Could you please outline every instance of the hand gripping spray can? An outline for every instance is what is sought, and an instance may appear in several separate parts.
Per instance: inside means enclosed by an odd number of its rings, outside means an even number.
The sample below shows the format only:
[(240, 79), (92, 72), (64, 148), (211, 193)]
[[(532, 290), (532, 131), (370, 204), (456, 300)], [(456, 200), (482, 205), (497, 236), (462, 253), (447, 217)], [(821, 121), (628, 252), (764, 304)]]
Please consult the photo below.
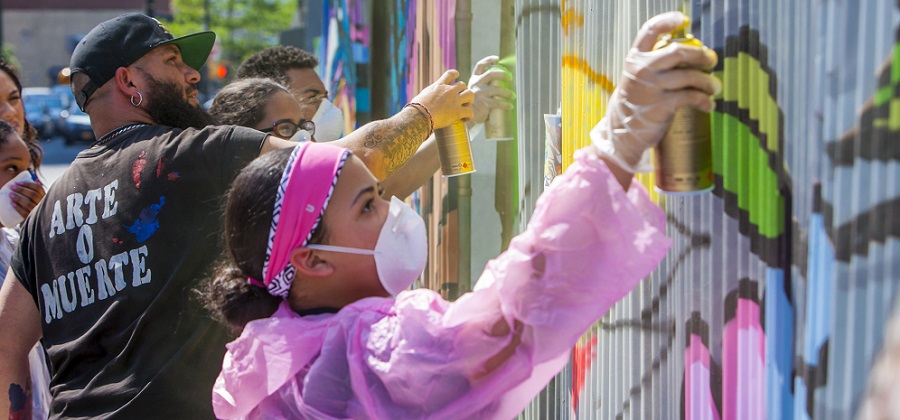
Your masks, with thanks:
[[(504, 141), (513, 139), (516, 126), (515, 109), (507, 110), (496, 108), (490, 111), (487, 119), (484, 124), (485, 134), (485, 139), (493, 141)], [(496, 64), (488, 67), (488, 70), (497, 69), (504, 71), (511, 79), (512, 73), (504, 65)], [(510, 88), (510, 82), (503, 80), (493, 80), (490, 84), (494, 86), (498, 86), (506, 88)]]
[[(714, 185), (712, 158), (710, 114), (690, 107), (681, 107), (676, 112), (665, 136), (654, 149), (653, 156), (657, 191), (668, 195), (692, 195), (710, 191)], [(684, 27), (661, 39), (653, 49), (660, 49), (672, 43), (682, 43), (694, 46), (703, 47), (703, 43), (687, 32), (686, 28), (690, 22), (686, 22)]]

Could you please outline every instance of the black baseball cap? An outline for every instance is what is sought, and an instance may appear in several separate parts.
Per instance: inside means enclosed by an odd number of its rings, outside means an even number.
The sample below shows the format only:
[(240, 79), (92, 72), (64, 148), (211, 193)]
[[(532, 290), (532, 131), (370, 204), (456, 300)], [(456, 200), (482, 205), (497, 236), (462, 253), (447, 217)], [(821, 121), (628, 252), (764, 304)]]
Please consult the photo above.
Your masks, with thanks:
[(86, 74), (90, 80), (78, 92), (74, 92), (77, 104), (83, 111), (86, 103), (95, 90), (112, 78), (118, 68), (130, 65), (158, 46), (169, 44), (179, 47), (184, 63), (198, 71), (208, 58), (215, 41), (215, 35), (212, 31), (201, 32), (176, 38), (158, 20), (140, 13), (129, 13), (101, 23), (89, 32), (78, 44), (72, 54), (70, 65), (72, 75), (80, 72)]

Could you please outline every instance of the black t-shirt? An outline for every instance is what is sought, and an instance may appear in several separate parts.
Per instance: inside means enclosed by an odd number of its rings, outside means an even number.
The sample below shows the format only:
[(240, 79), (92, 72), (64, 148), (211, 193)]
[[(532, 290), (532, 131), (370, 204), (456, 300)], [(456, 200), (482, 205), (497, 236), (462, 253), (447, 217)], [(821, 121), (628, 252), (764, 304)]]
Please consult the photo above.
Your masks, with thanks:
[(192, 292), (222, 253), (222, 200), (236, 174), (258, 154), (265, 134), (241, 127), (211, 127), (201, 130), (180, 130), (162, 126), (146, 126), (124, 133), (106, 145), (82, 151), (62, 177), (55, 182), (23, 228), (22, 238), (11, 264), (16, 276), (32, 295), (40, 313), (44, 344), (51, 362), (51, 417), (184, 418), (211, 418), (211, 387), (220, 369), (228, 332), (204, 311)]

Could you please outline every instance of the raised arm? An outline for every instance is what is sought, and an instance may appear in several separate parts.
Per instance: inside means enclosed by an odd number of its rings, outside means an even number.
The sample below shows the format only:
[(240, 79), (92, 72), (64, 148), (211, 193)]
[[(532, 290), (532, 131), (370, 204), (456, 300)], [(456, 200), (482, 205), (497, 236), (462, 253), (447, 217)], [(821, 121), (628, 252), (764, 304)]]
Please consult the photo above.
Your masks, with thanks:
[(404, 199), (418, 189), (440, 169), (440, 164), (435, 137), (432, 135), (424, 142), (410, 159), (390, 176), (385, 179), (381, 184), (384, 189), (384, 197), (389, 198), (393, 196)]
[(647, 150), (653, 147), (662, 139), (677, 109), (681, 107), (692, 107), (705, 112), (711, 112), (715, 106), (712, 96), (721, 90), (721, 83), (706, 71), (713, 68), (717, 61), (717, 53), (705, 47), (701, 48), (679, 43), (673, 43), (659, 50), (652, 50), (660, 36), (689, 25), (691, 21), (678, 11), (656, 15), (644, 24), (637, 35), (626, 58), (619, 84), (609, 100), (609, 106), (604, 117), (590, 133), (592, 142), (623, 187), (627, 189), (634, 173), (650, 171)]
[(391, 360), (390, 370), (380, 363), (370, 369), (390, 392), (390, 401), (409, 407), (440, 407), (447, 413), (458, 413), (467, 408), (453, 403), (468, 400), (466, 394), (479, 395), (498, 389), (513, 390), (490, 402), (497, 404), (483, 409), (491, 412), (467, 413), (473, 417), (510, 418), (568, 361), (568, 352), (585, 330), (656, 268), (671, 243), (664, 235), (665, 217), (630, 171), (644, 150), (654, 145), (665, 134), (670, 117), (679, 106), (693, 106), (708, 111), (717, 82), (706, 73), (684, 67), (712, 67), (716, 56), (703, 49), (675, 47), (651, 53), (648, 47), (657, 36), (687, 22), (683, 14), (671, 13), (652, 18), (642, 29), (628, 58), (627, 73), (610, 103), (610, 112), (603, 118), (615, 147), (603, 153), (591, 145), (575, 153), (575, 161), (541, 196), (526, 230), (512, 241), (508, 250), (490, 262), (472, 292), (447, 305), (429, 291), (401, 292), (395, 304), (396, 323), (380, 322), (367, 336), (394, 337), (390, 358), (378, 347), (378, 355), (365, 360)]
[(8, 413), (8, 418), (31, 418), (30, 411), (32, 407), (28, 354), (31, 349), (40, 338), (40, 316), (32, 298), (10, 269), (0, 291), (0, 389), (2, 393), (0, 399), (0, 413)]
[(428, 115), (413, 107), (406, 107), (392, 117), (384, 120), (374, 121), (349, 134), (335, 143), (352, 150), (354, 154), (361, 158), (376, 178), (384, 181), (406, 164), (424, 142), (428, 139), (431, 125)]
[[(443, 128), (458, 120), (472, 118), (473, 114), (471, 105), (475, 96), (463, 82), (454, 82), (460, 74), (455, 70), (448, 70), (434, 83), (426, 88), (410, 101), (421, 104), (427, 109), (427, 113), (418, 107), (406, 107), (388, 119), (371, 122), (340, 139), (332, 143), (350, 149), (357, 157), (361, 158), (376, 178), (384, 180), (404, 165), (427, 139), (432, 128)], [(260, 155), (282, 147), (293, 147), (297, 143), (268, 136), (261, 149)]]
[(472, 105), (474, 116), (468, 122), (469, 128), (485, 122), (491, 110), (496, 109), (502, 109), (507, 110), (512, 109), (515, 98), (515, 94), (512, 90), (501, 85), (496, 85), (491, 82), (512, 82), (511, 78), (508, 73), (502, 70), (495, 68), (489, 70), (488, 67), (499, 62), (499, 56), (487, 56), (478, 61), (474, 67), (468, 83), (469, 88), (474, 94), (475, 98)]
[[(498, 69), (487, 70), (488, 66), (495, 64), (498, 60), (498, 56), (488, 56), (479, 61), (475, 66), (468, 84), (469, 89), (473, 92), (474, 98), (471, 107), (474, 116), (466, 122), (469, 129), (485, 121), (490, 111), (496, 108), (509, 110), (513, 106), (509, 103), (515, 96), (511, 90), (505, 87), (492, 85), (492, 81), (510, 81), (507, 73)], [(382, 182), (386, 197), (395, 196), (399, 198), (405, 198), (419, 188), (439, 170), (440, 164), (436, 143), (432, 135), (428, 140), (424, 142), (410, 159), (390, 176)]]
[(464, 82), (454, 82), (459, 75), (456, 70), (448, 70), (433, 84), (427, 87), (409, 102), (421, 103), (430, 113), (431, 117), (418, 107), (406, 107), (394, 116), (387, 119), (369, 123), (339, 140), (336, 143), (351, 150), (366, 163), (368, 167), (379, 180), (383, 180), (395, 172), (409, 160), (427, 138), (431, 129), (431, 119), (435, 129), (445, 127), (458, 120), (471, 118), (473, 114), (471, 107), (474, 95), (466, 87)]

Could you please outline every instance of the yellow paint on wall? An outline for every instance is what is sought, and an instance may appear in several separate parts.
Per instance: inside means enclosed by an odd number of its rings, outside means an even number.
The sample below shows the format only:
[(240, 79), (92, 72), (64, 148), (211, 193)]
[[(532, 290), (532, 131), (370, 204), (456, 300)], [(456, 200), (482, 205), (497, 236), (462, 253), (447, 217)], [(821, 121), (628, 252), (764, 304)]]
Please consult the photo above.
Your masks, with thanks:
[(605, 113), (607, 103), (611, 90), (603, 87), (594, 82), (596, 76), (583, 73), (580, 67), (575, 68), (564, 66), (561, 71), (562, 85), (562, 158), (563, 171), (572, 163), (574, 151), (580, 148), (590, 144), (589, 132)]
[[(589, 132), (605, 114), (608, 100), (615, 87), (607, 76), (594, 71), (585, 61), (574, 55), (564, 55), (561, 72), (562, 92), (562, 165), (563, 172), (573, 161), (573, 155), (575, 150), (590, 144)], [(661, 197), (654, 191), (655, 177), (652, 173), (637, 175), (638, 179), (647, 189), (653, 201), (661, 204)]]
[(571, 27), (573, 26), (582, 27), (584, 23), (584, 16), (568, 4), (568, 0), (562, 0), (560, 8), (560, 21), (564, 35), (568, 35)]
[(587, 76), (594, 85), (597, 85), (611, 94), (615, 87), (612, 81), (605, 75), (595, 71), (591, 68), (590, 64), (586, 61), (575, 55), (569, 54), (564, 54), (562, 57), (562, 67), (574, 69)]

